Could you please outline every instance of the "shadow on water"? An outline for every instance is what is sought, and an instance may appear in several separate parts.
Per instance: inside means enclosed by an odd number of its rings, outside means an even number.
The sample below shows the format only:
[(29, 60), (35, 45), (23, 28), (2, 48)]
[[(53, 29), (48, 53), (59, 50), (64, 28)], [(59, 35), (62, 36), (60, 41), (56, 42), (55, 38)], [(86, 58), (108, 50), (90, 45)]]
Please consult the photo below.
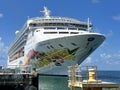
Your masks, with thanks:
[(40, 76), (39, 79), (39, 90), (69, 90), (68, 85), (68, 81), (67, 83), (68, 77), (52, 76)]
[(14, 87), (4, 86), (0, 86), (0, 90), (14, 90)]

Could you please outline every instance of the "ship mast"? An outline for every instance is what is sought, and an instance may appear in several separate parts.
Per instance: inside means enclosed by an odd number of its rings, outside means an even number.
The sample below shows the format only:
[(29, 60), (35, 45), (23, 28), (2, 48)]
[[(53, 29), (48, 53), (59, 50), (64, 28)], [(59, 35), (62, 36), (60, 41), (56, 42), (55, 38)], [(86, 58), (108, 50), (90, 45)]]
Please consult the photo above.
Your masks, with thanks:
[(88, 18), (87, 25), (88, 31), (91, 32), (92, 32), (92, 29), (90, 25), (91, 24), (90, 19), (91, 18)]
[(50, 18), (50, 14), (51, 12), (48, 8), (44, 6), (44, 10), (40, 12), (43, 12), (45, 17), (48, 18)]

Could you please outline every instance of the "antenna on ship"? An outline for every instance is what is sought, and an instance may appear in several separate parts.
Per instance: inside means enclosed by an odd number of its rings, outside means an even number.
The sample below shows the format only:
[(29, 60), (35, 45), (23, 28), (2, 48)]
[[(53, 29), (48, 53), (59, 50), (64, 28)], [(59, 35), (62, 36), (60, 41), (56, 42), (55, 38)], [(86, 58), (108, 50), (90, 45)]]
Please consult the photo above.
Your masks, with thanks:
[(40, 12), (43, 12), (45, 17), (48, 18), (50, 18), (50, 14), (51, 12), (48, 8), (44, 6), (44, 10)]
[(91, 25), (90, 18), (88, 18), (87, 23), (87, 27), (89, 32), (93, 31), (92, 30)]

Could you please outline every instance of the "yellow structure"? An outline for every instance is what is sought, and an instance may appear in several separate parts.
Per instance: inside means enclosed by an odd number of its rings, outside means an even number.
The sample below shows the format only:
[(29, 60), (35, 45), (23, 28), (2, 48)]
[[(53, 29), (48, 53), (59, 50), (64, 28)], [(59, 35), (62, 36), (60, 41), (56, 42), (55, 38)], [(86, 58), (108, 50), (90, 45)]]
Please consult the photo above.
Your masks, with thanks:
[(100, 80), (97, 80), (97, 74), (96, 70), (97, 72), (97, 67), (95, 66), (81, 66), (83, 67), (77, 66), (69, 66), (68, 69), (69, 69), (68, 72), (69, 79), (68, 82), (68, 86), (71, 90), (75, 90), (77, 88), (81, 88), (83, 90), (102, 90), (104, 88), (108, 88), (107, 90), (111, 89), (112, 87), (112, 90), (115, 89), (113, 90), (118, 90), (119, 86), (118, 88), (118, 84), (110, 82), (104, 82)]
[(96, 75), (95, 77), (96, 73), (95, 75), (95, 69), (89, 69), (88, 71), (89, 75), (89, 79), (87, 80), (83, 80), (83, 82), (96, 83), (101, 83), (102, 81), (101, 80), (97, 80), (95, 79)]

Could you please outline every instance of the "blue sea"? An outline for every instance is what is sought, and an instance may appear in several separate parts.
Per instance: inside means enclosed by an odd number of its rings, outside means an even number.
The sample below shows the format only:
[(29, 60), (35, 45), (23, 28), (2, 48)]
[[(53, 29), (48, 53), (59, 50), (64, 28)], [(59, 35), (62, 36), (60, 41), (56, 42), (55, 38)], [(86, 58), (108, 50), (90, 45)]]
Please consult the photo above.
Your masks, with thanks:
[[(70, 88), (68, 88), (68, 77), (66, 76), (39, 76), (39, 90), (70, 90)], [(97, 79), (100, 80), (109, 82), (113, 82), (119, 84), (119, 88), (120, 86), (120, 71), (98, 71), (97, 74)]]

